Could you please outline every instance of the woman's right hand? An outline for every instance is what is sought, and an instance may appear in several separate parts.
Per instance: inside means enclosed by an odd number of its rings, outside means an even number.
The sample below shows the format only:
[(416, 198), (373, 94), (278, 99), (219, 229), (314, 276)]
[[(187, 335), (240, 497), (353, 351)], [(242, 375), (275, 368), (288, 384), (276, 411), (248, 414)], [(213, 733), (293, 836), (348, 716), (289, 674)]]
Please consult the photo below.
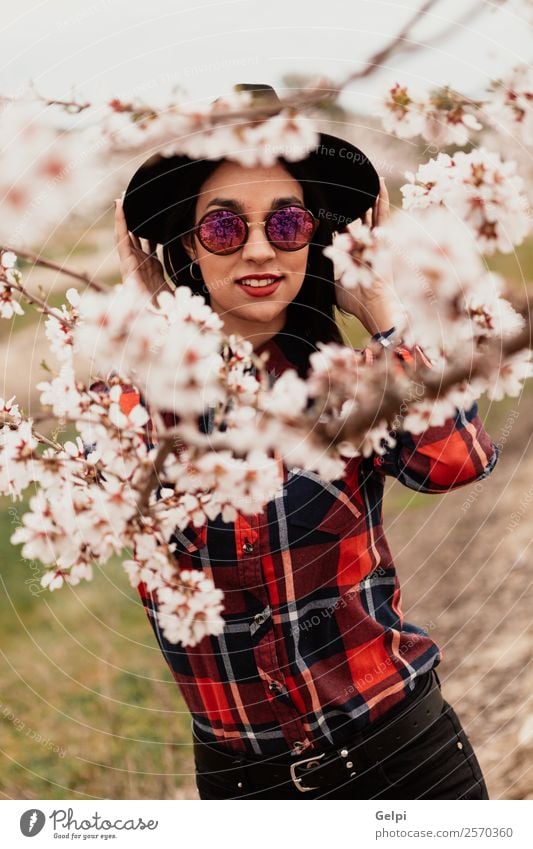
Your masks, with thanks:
[(156, 244), (148, 240), (139, 238), (128, 230), (121, 199), (116, 199), (115, 204), (115, 234), (119, 256), (121, 277), (124, 282), (129, 277), (133, 277), (152, 294), (152, 304), (157, 305), (157, 295), (164, 291), (174, 291), (165, 278), (163, 267), (156, 254)]

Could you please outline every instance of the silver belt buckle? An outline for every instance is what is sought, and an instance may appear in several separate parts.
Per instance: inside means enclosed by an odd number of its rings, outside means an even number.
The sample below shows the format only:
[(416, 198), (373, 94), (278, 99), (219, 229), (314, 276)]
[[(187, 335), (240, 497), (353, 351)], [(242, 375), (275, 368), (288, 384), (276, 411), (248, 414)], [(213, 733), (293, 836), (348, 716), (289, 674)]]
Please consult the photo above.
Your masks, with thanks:
[(297, 777), (296, 772), (296, 767), (320, 761), (320, 759), (324, 757), (325, 753), (323, 753), (309, 758), (297, 761), (290, 765), (290, 773), (293, 783), (300, 792), (304, 793), (319, 788), (306, 786), (301, 784), (302, 778)]

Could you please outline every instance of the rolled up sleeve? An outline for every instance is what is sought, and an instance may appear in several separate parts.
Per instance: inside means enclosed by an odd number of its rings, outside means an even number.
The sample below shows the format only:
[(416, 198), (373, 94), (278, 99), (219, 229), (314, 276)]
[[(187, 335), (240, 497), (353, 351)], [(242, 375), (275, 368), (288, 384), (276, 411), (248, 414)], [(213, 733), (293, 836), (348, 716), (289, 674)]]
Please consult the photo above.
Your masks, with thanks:
[(396, 445), (381, 456), (374, 456), (375, 469), (396, 478), (407, 487), (424, 493), (439, 493), (446, 492), (484, 478), (492, 472), (499, 455), (499, 450), (485, 430), (478, 413), (477, 401), (469, 410), (458, 410), (455, 416), (448, 419), (440, 426), (431, 426), (421, 434), (413, 434), (404, 431), (396, 434)]

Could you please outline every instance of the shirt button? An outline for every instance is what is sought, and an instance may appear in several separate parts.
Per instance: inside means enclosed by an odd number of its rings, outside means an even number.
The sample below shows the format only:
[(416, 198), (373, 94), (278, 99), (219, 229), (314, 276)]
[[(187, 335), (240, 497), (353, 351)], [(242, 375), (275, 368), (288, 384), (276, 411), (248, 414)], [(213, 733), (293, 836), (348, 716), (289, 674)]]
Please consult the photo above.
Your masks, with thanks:
[(258, 626), (263, 624), (266, 620), (266, 618), (265, 614), (261, 613), (258, 614), (254, 616), (254, 621)]
[(281, 682), (276, 681), (272, 681), (269, 685), (269, 690), (272, 694), (277, 695), (279, 695), (283, 690), (283, 685), (279, 683)]
[(297, 755), (301, 754), (304, 750), (305, 749), (305, 745), (303, 742), (299, 741), (295, 741), (293, 744), (293, 753)]
[(247, 540), (246, 540), (242, 547), (243, 552), (248, 554), (253, 552), (254, 548), (252, 544)]

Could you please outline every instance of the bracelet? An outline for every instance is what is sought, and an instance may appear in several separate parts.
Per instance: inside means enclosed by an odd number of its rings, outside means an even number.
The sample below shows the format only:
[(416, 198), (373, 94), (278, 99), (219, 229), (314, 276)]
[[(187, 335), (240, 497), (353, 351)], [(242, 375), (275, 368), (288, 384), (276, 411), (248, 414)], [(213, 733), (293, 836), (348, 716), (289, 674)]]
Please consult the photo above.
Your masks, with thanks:
[(396, 329), (393, 325), (393, 327), (385, 331), (377, 333), (371, 336), (372, 341), (376, 342), (380, 344), (385, 348), (389, 347), (394, 343), (390, 337), (395, 333)]

